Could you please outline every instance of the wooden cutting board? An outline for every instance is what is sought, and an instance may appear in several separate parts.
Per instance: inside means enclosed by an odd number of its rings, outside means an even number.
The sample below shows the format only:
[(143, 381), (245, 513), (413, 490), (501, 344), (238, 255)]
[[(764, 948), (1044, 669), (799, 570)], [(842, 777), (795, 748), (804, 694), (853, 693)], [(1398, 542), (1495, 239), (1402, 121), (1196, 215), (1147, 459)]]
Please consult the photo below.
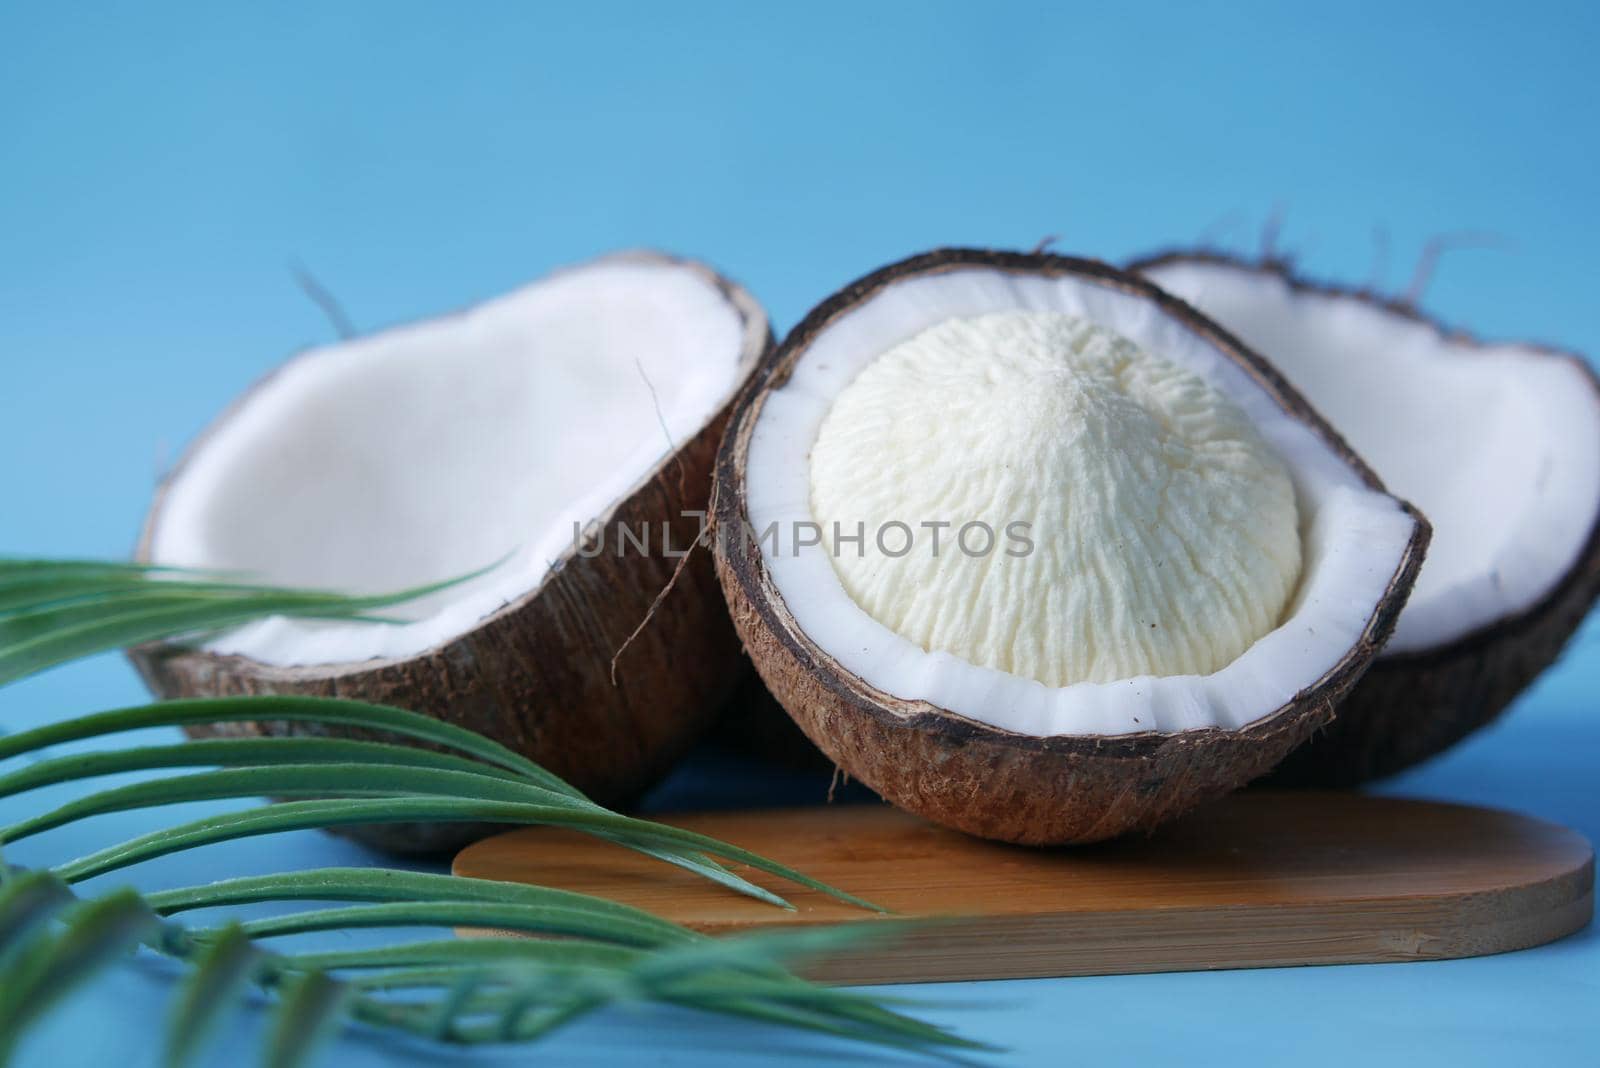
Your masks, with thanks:
[(893, 910), (889, 919), (741, 869), (797, 906), (792, 913), (726, 891), (678, 869), (575, 833), (539, 828), (512, 831), (471, 845), (455, 859), (456, 874), (580, 890), (634, 905), (714, 935), (840, 922), (893, 923), (899, 918), (943, 920), (861, 952), (812, 963), (804, 973), (821, 980), (845, 983), (963, 980), (1362, 962), (1391, 962), (1484, 955), (1540, 945), (1585, 927), (1593, 912), (1593, 851), (1583, 836), (1562, 827), (1491, 809), (1343, 793), (1245, 791), (1142, 838), (1073, 849), (1029, 849), (979, 841), (878, 804), (677, 816), (666, 820), (755, 850)]

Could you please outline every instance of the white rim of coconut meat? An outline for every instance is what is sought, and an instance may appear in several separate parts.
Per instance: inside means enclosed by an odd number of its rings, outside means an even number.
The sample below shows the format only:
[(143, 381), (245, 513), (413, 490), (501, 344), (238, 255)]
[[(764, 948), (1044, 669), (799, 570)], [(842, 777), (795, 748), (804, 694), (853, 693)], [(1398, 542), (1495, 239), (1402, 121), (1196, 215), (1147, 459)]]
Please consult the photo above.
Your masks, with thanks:
[(1207, 675), (1142, 676), (1106, 683), (1081, 682), (1057, 688), (915, 645), (866, 614), (846, 592), (824, 551), (793, 552), (789, 543), (757, 542), (767, 574), (801, 630), (851, 674), (892, 697), (928, 703), (996, 728), (1030, 736), (1117, 735), (1211, 728), (1238, 729), (1274, 712), (1334, 668), (1368, 632), (1374, 611), (1406, 556), (1415, 521), (1392, 496), (1373, 490), (1327, 441), (1281, 408), (1262, 383), (1201, 335), (1153, 301), (1081, 275), (1047, 276), (976, 267), (921, 274), (891, 282), (827, 324), (795, 362), (789, 379), (767, 393), (750, 436), (746, 473), (746, 507), (754, 532), (810, 521), (808, 454), (833, 399), (873, 358), (941, 320), (1015, 309), (1068, 313), (1110, 328), (1149, 352), (1192, 371), (1237, 403), (1285, 463), (1294, 483), (1300, 515), (1303, 557), (1301, 583), (1281, 623), (1220, 670)]
[(1226, 262), (1176, 259), (1142, 271), (1160, 287), (1185, 299), (1268, 358), (1345, 437), (1393, 491), (1415, 504), (1434, 526), (1430, 551), (1385, 653), (1418, 651), (1438, 647), (1533, 607), (1554, 590), (1583, 552), (1600, 511), (1600, 396), (1577, 362), (1525, 344), (1483, 344), (1447, 335), (1432, 324), (1354, 295), (1292, 286), (1281, 274)]
[(751, 298), (698, 264), (651, 253), (622, 253), (572, 267), (463, 311), (307, 351), (257, 385), (203, 437), (164, 488), (149, 530), (148, 558), (159, 564), (229, 570), (278, 585), (384, 594), (495, 567), (468, 582), (381, 613), (405, 622), (355, 624), (276, 617), (234, 629), (205, 647), (277, 666), (320, 665), (415, 656), (456, 637), (534, 590), (574, 546), (574, 528), (602, 519), (644, 483), (673, 450), (696, 436), (736, 392), (765, 341), (768, 321)]

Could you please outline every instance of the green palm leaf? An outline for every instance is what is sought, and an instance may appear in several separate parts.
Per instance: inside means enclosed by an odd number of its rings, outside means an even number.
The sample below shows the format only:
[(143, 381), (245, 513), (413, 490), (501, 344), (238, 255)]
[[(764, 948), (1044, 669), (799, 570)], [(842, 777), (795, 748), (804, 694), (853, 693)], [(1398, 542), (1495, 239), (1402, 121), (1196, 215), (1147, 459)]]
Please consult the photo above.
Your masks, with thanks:
[(245, 767), (280, 764), (357, 763), (441, 769), (518, 779), (519, 774), (453, 754), (388, 743), (355, 739), (286, 737), (282, 738), (205, 738), (175, 744), (83, 753), (41, 761), (0, 777), (0, 798), (37, 788), (106, 775), (179, 767)]
[(262, 797), (401, 797), (419, 795), (530, 803), (567, 811), (570, 799), (533, 784), (497, 776), (464, 771), (370, 763), (318, 763), (233, 768), (151, 780), (96, 792), (0, 830), (0, 844), (10, 843), (77, 820), (113, 812), (196, 801)]
[(263, 1062), (264, 1068), (295, 1068), (305, 1063), (316, 1050), (332, 1036), (340, 1021), (340, 1015), (350, 995), (349, 989), (320, 972), (312, 971), (291, 979), (286, 985)]
[(239, 924), (230, 924), (217, 935), (197, 958), (194, 967), (182, 984), (168, 1029), (163, 1061), (167, 1068), (179, 1068), (192, 1062), (207, 1041), (220, 1026), (226, 1014), (240, 1002), (256, 976), (262, 956)]
[[(629, 906), (550, 888), (377, 868), (330, 868), (246, 877), (140, 895), (125, 890), (82, 902), (68, 885), (197, 846), (292, 830), (381, 822), (460, 821), (558, 826), (616, 843), (778, 906), (784, 899), (722, 866), (732, 862), (864, 906), (868, 903), (729, 843), (605, 810), (532, 761), (482, 736), (402, 709), (333, 699), (255, 697), (169, 702), (104, 712), (0, 737), (0, 761), (26, 756), (37, 762), (0, 773), (0, 797), (110, 775), (159, 772), (155, 777), (98, 789), (0, 828), (0, 842), (14, 841), (106, 813), (192, 802), (272, 796), (289, 801), (182, 822), (38, 872), (0, 869), (0, 1064), (25, 1028), (94, 972), (141, 943), (189, 965), (174, 1004), (163, 1055), (173, 1068), (191, 1062), (249, 986), (277, 996), (264, 1063), (289, 1068), (303, 1064), (343, 1019), (454, 1043), (531, 1041), (607, 1004), (643, 999), (921, 1053), (979, 1048), (894, 1010), (886, 999), (816, 987), (784, 969), (796, 955), (830, 952), (901, 925), (715, 941)], [(0, 560), (0, 685), (49, 666), (128, 642), (197, 635), (273, 613), (367, 621), (375, 610), (436, 590), (434, 585), (383, 598), (249, 586), (233, 576), (86, 561)], [(45, 750), (151, 727), (190, 727), (244, 722), (293, 723), (358, 732), (358, 737), (214, 738), (52, 755)], [(422, 926), (517, 933), (284, 954), (269, 949), (265, 939), (322, 931)], [(191, 930), (173, 918), (194, 910), (303, 903), (312, 907)]]
[[(172, 853), (205, 845), (285, 831), (355, 825), (439, 821), (545, 825), (627, 834), (631, 840), (699, 850), (743, 863), (870, 910), (881, 911), (877, 906), (747, 850), (691, 831), (623, 816), (598, 808), (591, 810), (560, 805), (485, 800), (448, 796), (412, 796), (374, 799), (293, 801), (255, 810), (209, 817), (135, 838), (56, 867), (55, 871), (69, 882), (77, 882)], [(784, 906), (782, 898), (747, 883), (748, 894)]]
[(295, 912), (281, 916), (248, 921), (243, 925), (247, 933), (256, 938), (324, 931), (352, 930), (365, 928), (434, 926), (479, 928), (585, 939), (644, 948), (656, 947), (666, 943), (653, 924), (598, 916), (589, 909), (486, 902), (408, 901)]
[(210, 633), (275, 614), (316, 619), (370, 619), (370, 611), (411, 601), (479, 576), (498, 564), (463, 576), (384, 595), (352, 596), (325, 591), (283, 590), (169, 568), (76, 561), (0, 559), (0, 686), (83, 656), (155, 640)]
[(44, 926), (62, 910), (74, 902), (75, 898), (67, 887), (47, 872), (8, 873), (0, 893), (0, 961), (4, 960), (6, 954)]
[(12, 1044), (39, 1016), (110, 962), (119, 958), (160, 929), (160, 921), (134, 890), (125, 890), (73, 908), (63, 933), (41, 932), (8, 959), (6, 981), (0, 988), (0, 1064), (8, 1058)]
[(57, 745), (152, 727), (182, 727), (265, 721), (357, 728), (441, 746), (520, 775), (551, 790), (582, 799), (578, 790), (521, 755), (482, 735), (433, 718), (397, 708), (341, 699), (280, 696), (263, 696), (165, 701), (82, 716), (0, 738), (0, 760), (35, 752)]
[[(704, 854), (740, 863), (865, 908), (876, 909), (872, 904), (749, 851), (690, 831), (614, 814), (583, 798), (570, 786), (489, 739), (422, 715), (395, 708), (329, 699), (272, 697), (248, 697), (170, 702), (91, 715), (0, 738), (0, 759), (36, 752), (50, 746), (148, 726), (272, 720), (364, 727), (455, 748), (508, 770), (526, 773), (532, 783), (516, 796), (534, 798), (533, 787), (542, 788), (539, 803), (509, 801), (515, 787), (502, 777), (431, 768), (399, 768), (406, 781), (431, 785), (438, 798), (405, 797), (375, 805), (362, 802), (307, 808), (284, 804), (277, 813), (249, 814), (236, 822), (198, 821), (181, 829), (192, 835), (247, 836), (310, 826), (436, 820), (558, 825), (596, 833), (623, 844), (679, 854), (678, 863), (704, 868)], [(227, 795), (228, 783), (244, 782), (251, 772), (240, 771), (217, 777), (190, 776), (189, 786), (139, 785), (101, 793), (5, 832), (6, 841), (95, 812), (96, 806), (137, 807), (144, 796), (150, 804), (294, 792), (293, 781), (328, 783), (333, 776), (308, 764), (302, 768), (272, 768), (248, 779), (255, 785)], [(725, 872), (716, 880), (769, 902), (782, 903), (773, 894)], [(338, 773), (348, 781), (358, 778), (378, 788), (389, 777), (352, 770)], [(161, 852), (107, 851), (96, 863), (127, 853), (131, 864)], [(282, 786), (272, 786), (269, 775), (284, 770)]]
[(686, 929), (638, 909), (588, 895), (526, 884), (387, 869), (349, 868), (321, 868), (282, 874), (238, 878), (205, 885), (148, 893), (144, 899), (158, 915), (167, 916), (198, 909), (273, 901), (416, 902), (464, 902), (586, 910), (597, 917), (650, 927), (656, 941), (662, 944), (699, 939)]
[(308, 969), (343, 970), (387, 969), (373, 972), (373, 978), (356, 977), (352, 982), (382, 987), (386, 981), (380, 977), (433, 969), (452, 974), (464, 968), (523, 963), (539, 963), (566, 967), (585, 965), (614, 968), (630, 965), (638, 959), (639, 951), (625, 947), (566, 940), (515, 939), (484, 937), (414, 942), (371, 948), (303, 953), (286, 958), (295, 966)]

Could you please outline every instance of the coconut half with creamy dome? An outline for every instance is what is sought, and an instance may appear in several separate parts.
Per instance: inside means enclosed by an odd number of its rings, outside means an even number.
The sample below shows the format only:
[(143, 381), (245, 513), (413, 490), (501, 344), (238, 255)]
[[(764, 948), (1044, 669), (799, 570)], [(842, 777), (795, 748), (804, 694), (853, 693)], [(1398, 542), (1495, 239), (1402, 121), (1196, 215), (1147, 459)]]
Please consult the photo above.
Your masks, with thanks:
[(1441, 752), (1499, 715), (1559, 654), (1600, 593), (1600, 385), (1590, 364), (1575, 355), (1532, 343), (1488, 343), (1425, 318), (1414, 305), (1366, 291), (1312, 283), (1277, 261), (1251, 262), (1212, 252), (1174, 252), (1142, 261), (1132, 268), (1192, 304), (1267, 357), (1330, 420), (1390, 486), (1422, 508), (1436, 530), (1429, 556), (1390, 643), (1327, 730), (1287, 760), (1274, 779), (1315, 785), (1348, 785), (1391, 774)]
[[(195, 443), (160, 488), (145, 527), (138, 556), (157, 563), (222, 570), (277, 584), (363, 593), (404, 589), (485, 570), (469, 580), (385, 613), (394, 623), (270, 619), (217, 636), (201, 645), (159, 644), (132, 650), (133, 660), (156, 693), (169, 697), (266, 693), (350, 697), (402, 706), (478, 731), (534, 759), (605, 804), (626, 803), (662, 775), (721, 703), (740, 671), (739, 650), (706, 552), (682, 556), (701, 534), (714, 456), (732, 399), (772, 344), (767, 318), (751, 295), (703, 265), (651, 252), (613, 255), (562, 271), (468, 310), (307, 351), (252, 388)], [(455, 846), (475, 830), (457, 825), (357, 828), (358, 837), (390, 848), (423, 852)], [(246, 731), (279, 733), (290, 725), (255, 724)], [(640, 628), (681, 563), (674, 587)]]
[(1154, 825), (1260, 776), (1322, 726), (1388, 637), (1426, 550), (1428, 523), (1395, 497), (1273, 369), (1209, 320), (1142, 279), (1096, 262), (1044, 254), (946, 250), (913, 257), (867, 276), (822, 303), (783, 341), (767, 375), (740, 398), (717, 462), (714, 502), (718, 570), (739, 632), (764, 682), (809, 738), (846, 771), (901, 807), (977, 835), (1027, 844), (1090, 842)]

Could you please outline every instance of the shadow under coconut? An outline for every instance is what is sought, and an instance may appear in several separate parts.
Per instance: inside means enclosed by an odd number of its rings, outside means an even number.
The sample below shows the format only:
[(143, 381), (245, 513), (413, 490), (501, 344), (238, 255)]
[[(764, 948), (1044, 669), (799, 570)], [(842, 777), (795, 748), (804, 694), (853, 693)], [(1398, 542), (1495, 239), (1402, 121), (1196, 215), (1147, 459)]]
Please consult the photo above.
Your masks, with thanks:
[[(1590, 642), (1574, 641), (1575, 654), (1546, 674), (1498, 721), (1419, 765), (1364, 786), (1359, 792), (1443, 800), (1513, 810), (1571, 827), (1600, 842), (1600, 819), (1592, 807), (1591, 729), (1572, 694), (1584, 691), (1584, 645), (1600, 645), (1600, 630)], [(639, 807), (648, 814), (880, 802), (873, 790), (837, 772), (830, 760), (808, 740), (749, 669), (716, 725), (663, 782), (645, 795)], [(1282, 790), (1270, 775), (1251, 784), (1246, 790)], [(1118, 839), (1100, 846), (1074, 847), (1090, 852), (1103, 848), (1115, 850)]]
[(663, 782), (645, 796), (640, 808), (649, 813), (799, 807), (830, 803), (855, 804), (880, 801), (876, 792), (846, 776), (807, 738), (777, 703), (746, 659), (736, 690), (708, 735)]

